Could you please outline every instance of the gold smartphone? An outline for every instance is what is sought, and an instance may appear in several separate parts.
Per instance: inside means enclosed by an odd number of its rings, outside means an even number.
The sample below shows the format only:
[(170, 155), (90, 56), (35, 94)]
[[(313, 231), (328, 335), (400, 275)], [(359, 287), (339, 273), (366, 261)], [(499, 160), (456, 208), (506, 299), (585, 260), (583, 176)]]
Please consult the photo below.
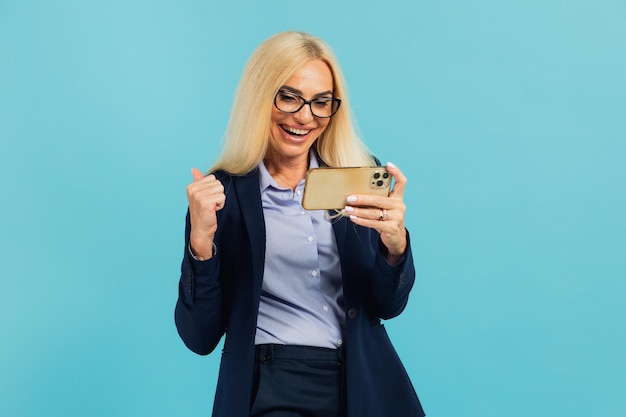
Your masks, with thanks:
[(347, 196), (354, 194), (364, 194), (385, 196), (389, 195), (391, 184), (391, 176), (383, 165), (374, 167), (322, 168), (314, 168), (309, 170), (306, 175), (302, 206), (308, 210), (316, 210), (341, 209), (345, 207)]

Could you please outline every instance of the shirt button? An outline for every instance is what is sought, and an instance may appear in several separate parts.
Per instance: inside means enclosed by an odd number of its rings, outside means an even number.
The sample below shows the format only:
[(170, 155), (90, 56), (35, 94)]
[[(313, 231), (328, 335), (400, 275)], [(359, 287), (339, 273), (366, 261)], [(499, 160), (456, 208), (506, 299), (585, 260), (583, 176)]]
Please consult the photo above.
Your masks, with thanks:
[(311, 275), (314, 277), (316, 277), (318, 273), (316, 272), (318, 271), (312, 271)]
[(326, 311), (326, 313), (329, 309), (329, 307), (327, 306), (323, 306), (324, 311)]
[(301, 211), (300, 214), (303, 215), (305, 214), (305, 211)]
[(337, 342), (338, 346), (341, 346), (343, 343), (342, 339), (339, 339)]
[(301, 191), (299, 190), (297, 190), (296, 193), (298, 196), (301, 195)]
[(310, 236), (306, 239), (310, 242), (312, 242), (314, 238), (311, 236)]
[(356, 318), (357, 314), (357, 310), (354, 308), (350, 308), (348, 311), (348, 318), (352, 319)]

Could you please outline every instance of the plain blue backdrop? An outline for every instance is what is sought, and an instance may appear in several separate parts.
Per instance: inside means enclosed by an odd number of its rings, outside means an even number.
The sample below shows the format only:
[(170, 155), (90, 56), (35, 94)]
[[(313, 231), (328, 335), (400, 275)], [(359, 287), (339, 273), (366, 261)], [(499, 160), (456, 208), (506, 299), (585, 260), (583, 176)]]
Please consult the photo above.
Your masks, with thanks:
[(206, 170), (217, 154), (238, 80), (251, 51), (270, 34), (289, 29), (308, 31), (329, 41), (344, 68), (361, 134), (375, 155), (402, 168), (410, 180), (406, 200), (419, 276), (405, 313), (386, 324), (429, 417), (626, 416), (626, 94), (626, 4), (623, 0), (333, 1), (91, 1), (0, 1), (0, 416), (176, 417), (210, 415), (220, 352), (203, 358), (188, 351), (178, 337), (173, 322), (186, 207), (185, 189), (193, 166)]

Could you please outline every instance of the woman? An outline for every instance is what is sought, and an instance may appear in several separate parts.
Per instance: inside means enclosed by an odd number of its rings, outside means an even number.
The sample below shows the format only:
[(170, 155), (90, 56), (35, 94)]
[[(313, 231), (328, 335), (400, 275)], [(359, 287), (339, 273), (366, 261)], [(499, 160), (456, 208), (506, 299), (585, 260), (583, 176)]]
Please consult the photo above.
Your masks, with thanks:
[(193, 181), (187, 188), (189, 207), (186, 228), (186, 244), (175, 317), (179, 334), (189, 348), (200, 355), (212, 352), (224, 334), (225, 339), (213, 412), (215, 417), (376, 416), (423, 416), (421, 405), (380, 321), (399, 315), (404, 308), (415, 277), (409, 239), (404, 226), (405, 208), (402, 198), (407, 178), (391, 163), (386, 166), (396, 183), (388, 197), (348, 196), (345, 209), (339, 214), (303, 210), (301, 200), (306, 170), (319, 166), (365, 166), (377, 163), (354, 133), (342, 72), (329, 47), (319, 39), (303, 33), (285, 32), (273, 36), (260, 45), (249, 60), (238, 89), (221, 157), (206, 176), (194, 168)]

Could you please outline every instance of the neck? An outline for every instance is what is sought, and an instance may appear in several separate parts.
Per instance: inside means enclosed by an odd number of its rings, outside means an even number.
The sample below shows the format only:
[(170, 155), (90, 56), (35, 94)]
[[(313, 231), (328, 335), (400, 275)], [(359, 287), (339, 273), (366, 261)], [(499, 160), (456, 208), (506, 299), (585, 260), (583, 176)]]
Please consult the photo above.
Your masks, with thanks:
[(303, 159), (292, 161), (267, 157), (264, 161), (266, 167), (271, 176), (280, 184), (288, 187), (294, 190), (300, 182), (305, 176), (309, 166), (308, 156)]

